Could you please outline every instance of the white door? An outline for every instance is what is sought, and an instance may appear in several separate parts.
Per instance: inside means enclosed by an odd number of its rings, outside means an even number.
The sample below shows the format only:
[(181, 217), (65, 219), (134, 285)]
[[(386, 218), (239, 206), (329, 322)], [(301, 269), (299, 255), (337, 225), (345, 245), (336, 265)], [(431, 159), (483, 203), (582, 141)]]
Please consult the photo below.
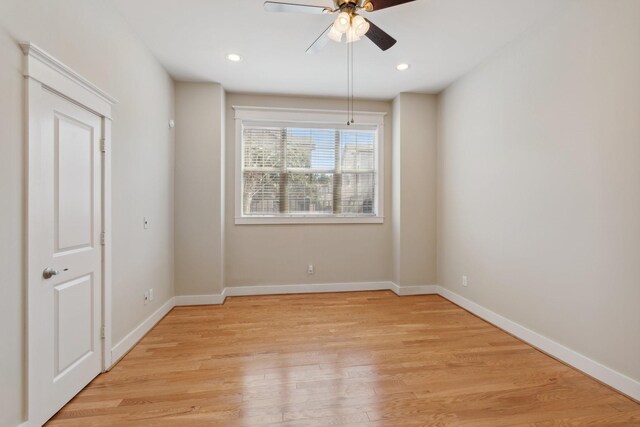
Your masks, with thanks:
[(101, 338), (102, 274), (102, 161), (100, 147), (102, 135), (102, 118), (79, 106), (39, 86), (30, 99), (29, 112), (29, 243), (28, 300), (29, 312), (29, 375), (30, 413), (36, 416), (29, 421), (41, 424), (52, 416), (79, 391), (101, 372), (102, 358)]

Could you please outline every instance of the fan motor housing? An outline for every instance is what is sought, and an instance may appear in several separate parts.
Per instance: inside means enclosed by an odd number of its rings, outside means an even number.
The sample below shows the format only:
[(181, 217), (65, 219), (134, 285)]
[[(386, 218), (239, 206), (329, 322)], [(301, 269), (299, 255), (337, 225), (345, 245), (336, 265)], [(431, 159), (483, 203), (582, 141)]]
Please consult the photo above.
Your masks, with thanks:
[(335, 9), (339, 9), (341, 10), (345, 8), (357, 9), (363, 9), (367, 11), (373, 11), (373, 3), (369, 0), (334, 0)]

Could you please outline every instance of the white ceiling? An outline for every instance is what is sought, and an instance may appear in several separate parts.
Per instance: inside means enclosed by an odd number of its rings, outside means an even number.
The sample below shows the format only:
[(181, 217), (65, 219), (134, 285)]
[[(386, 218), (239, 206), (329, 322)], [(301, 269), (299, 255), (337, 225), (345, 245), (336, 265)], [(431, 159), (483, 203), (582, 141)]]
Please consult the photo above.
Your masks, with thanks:
[[(346, 45), (330, 42), (318, 55), (305, 54), (305, 50), (332, 21), (331, 16), (263, 12), (263, 0), (112, 0), (116, 7), (172, 76), (178, 80), (220, 82), (228, 91), (308, 95), (344, 96), (346, 91)], [(387, 52), (381, 51), (367, 39), (357, 42), (355, 49), (356, 97), (365, 98), (389, 99), (401, 92), (438, 92), (531, 28), (542, 23), (547, 16), (569, 0), (418, 0), (411, 3), (364, 15), (399, 41)], [(330, 5), (332, 0), (287, 0), (291, 2), (318, 5)], [(239, 53), (244, 59), (238, 63), (231, 63), (224, 58), (227, 53)], [(411, 69), (403, 72), (396, 71), (395, 66), (401, 62), (411, 63)]]

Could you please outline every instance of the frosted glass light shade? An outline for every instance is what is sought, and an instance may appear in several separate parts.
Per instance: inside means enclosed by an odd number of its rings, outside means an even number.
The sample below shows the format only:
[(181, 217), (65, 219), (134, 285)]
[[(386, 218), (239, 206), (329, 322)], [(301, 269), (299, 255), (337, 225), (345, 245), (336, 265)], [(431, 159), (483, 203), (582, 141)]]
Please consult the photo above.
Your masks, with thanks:
[(351, 18), (349, 14), (345, 12), (340, 12), (342, 13), (339, 13), (334, 23), (334, 26), (336, 30), (342, 33), (346, 33), (349, 29), (351, 24)]
[(356, 15), (352, 20), (352, 28), (354, 28), (357, 35), (360, 37), (364, 36), (367, 32), (369, 30), (370, 26), (366, 19), (359, 15)]
[(355, 27), (354, 29), (353, 27), (349, 29), (346, 34), (347, 35), (346, 42), (349, 43), (355, 42), (360, 40), (360, 36), (356, 33)]
[(328, 32), (328, 37), (332, 40), (338, 42), (339, 44), (342, 40), (343, 33), (337, 30), (334, 24), (331, 28), (329, 34)]

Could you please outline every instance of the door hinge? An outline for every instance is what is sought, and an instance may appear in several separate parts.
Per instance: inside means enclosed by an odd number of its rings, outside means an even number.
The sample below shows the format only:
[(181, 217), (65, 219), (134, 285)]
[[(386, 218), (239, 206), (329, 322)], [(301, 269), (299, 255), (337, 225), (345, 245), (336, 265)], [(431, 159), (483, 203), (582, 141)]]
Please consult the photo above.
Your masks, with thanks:
[(104, 138), (103, 138), (101, 139), (100, 140), (100, 151), (104, 153), (106, 152), (106, 142)]
[(103, 339), (105, 338), (105, 326), (103, 325), (102, 324), (100, 333), (101, 339)]
[(101, 232), (100, 235), (100, 243), (101, 245), (105, 245), (105, 232)]

